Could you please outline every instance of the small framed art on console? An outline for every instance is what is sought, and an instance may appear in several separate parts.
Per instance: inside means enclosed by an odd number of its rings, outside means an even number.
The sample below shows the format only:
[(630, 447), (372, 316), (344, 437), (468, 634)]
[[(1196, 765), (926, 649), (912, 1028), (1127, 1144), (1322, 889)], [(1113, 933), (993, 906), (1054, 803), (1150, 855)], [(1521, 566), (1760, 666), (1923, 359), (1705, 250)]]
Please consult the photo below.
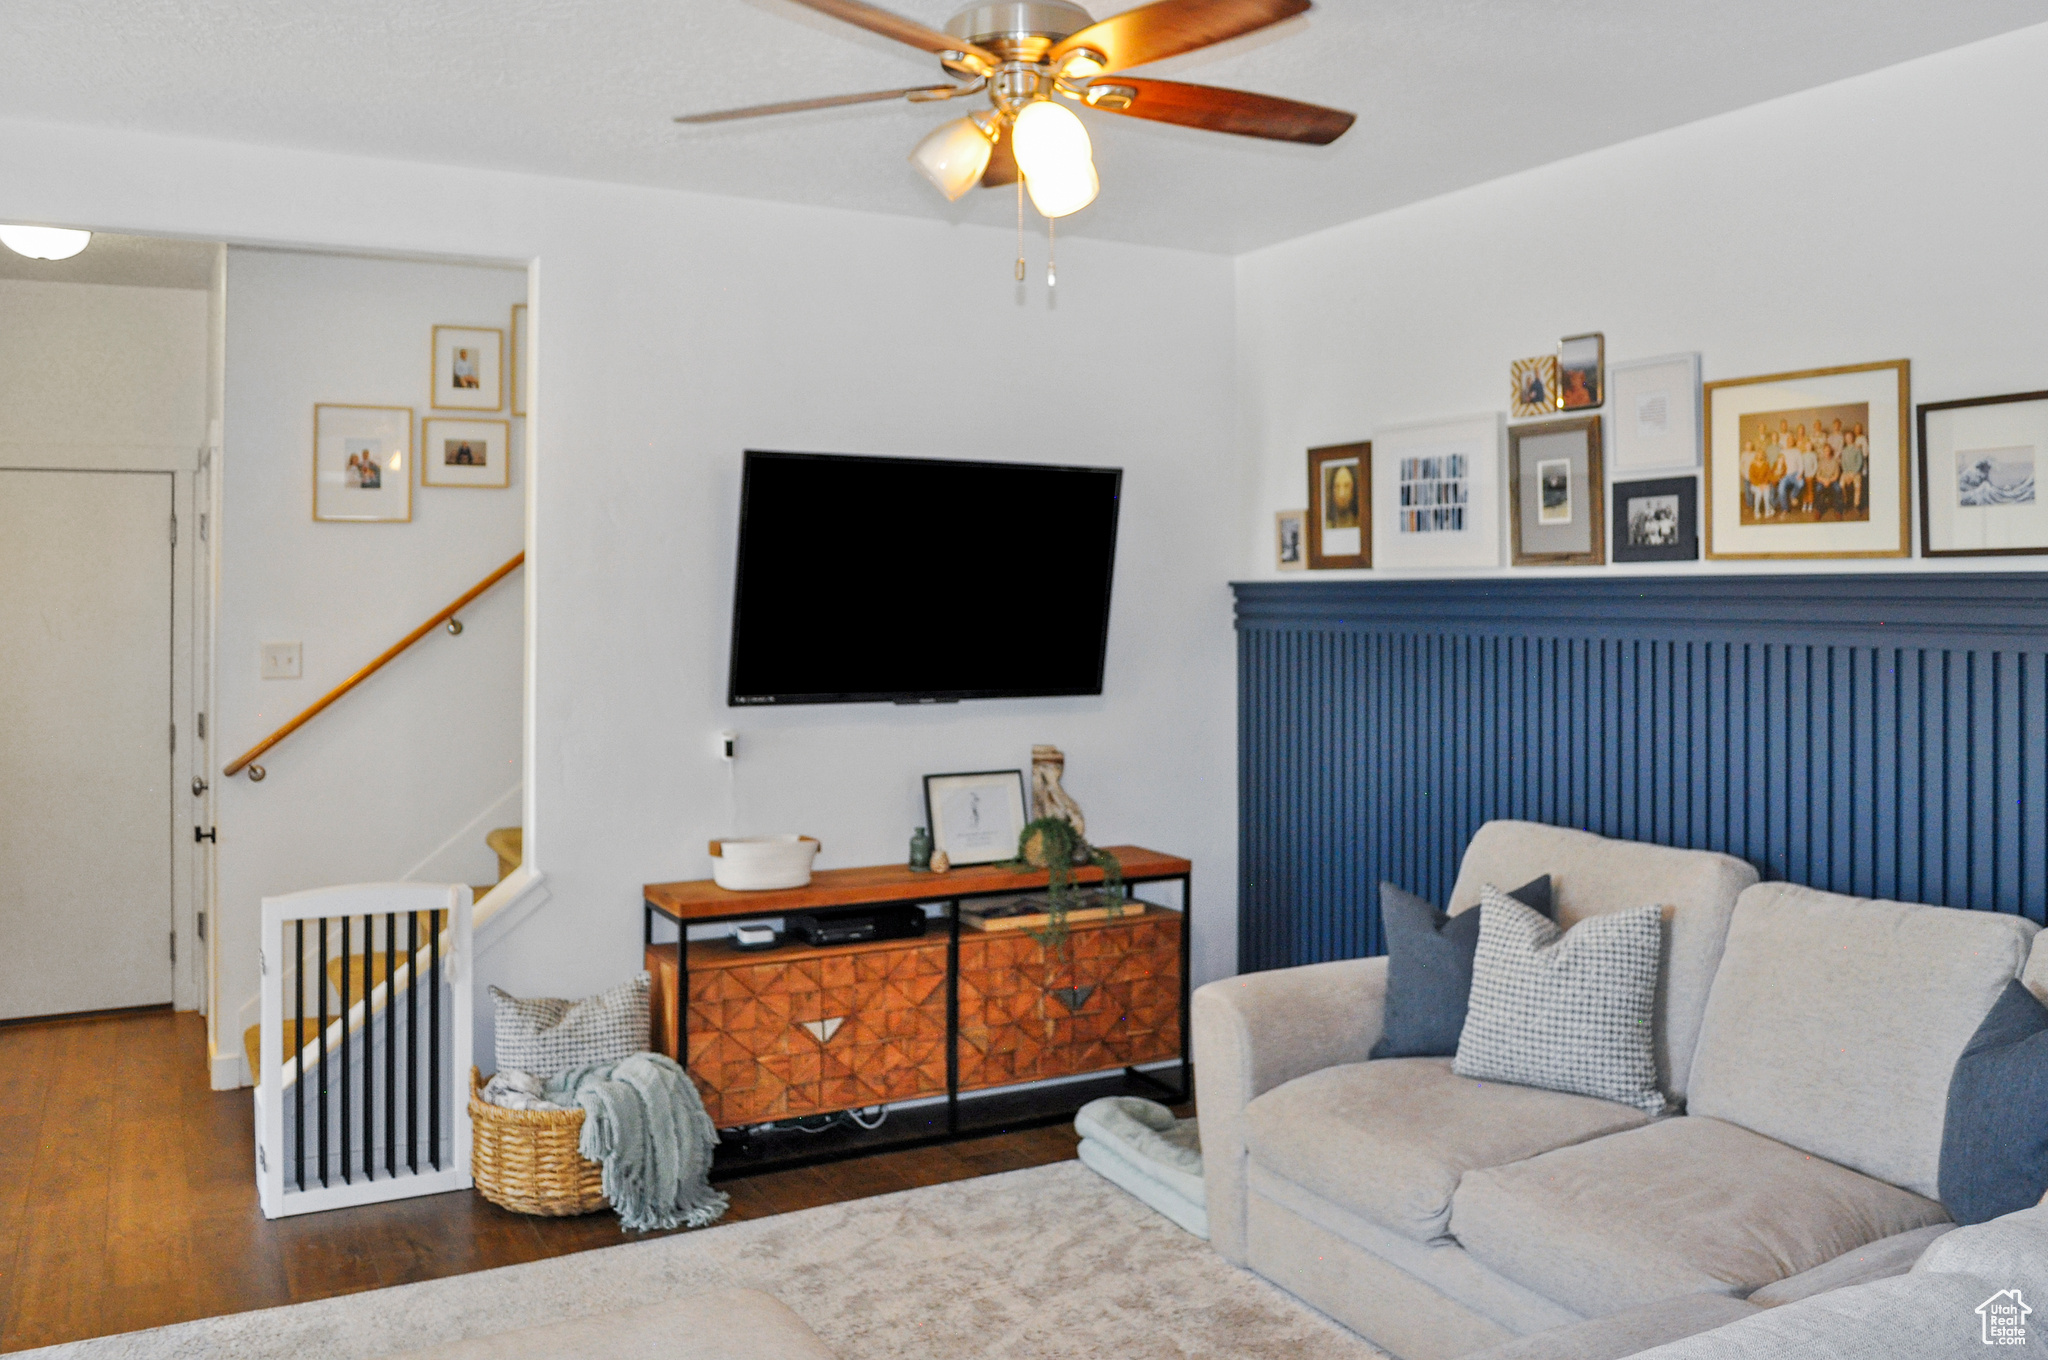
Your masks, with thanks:
[(993, 863), (1015, 859), (1019, 852), (1019, 839), (1026, 823), (1023, 772), (1019, 769), (924, 776), (924, 788), (927, 817), (935, 848), (944, 851), (954, 866)]

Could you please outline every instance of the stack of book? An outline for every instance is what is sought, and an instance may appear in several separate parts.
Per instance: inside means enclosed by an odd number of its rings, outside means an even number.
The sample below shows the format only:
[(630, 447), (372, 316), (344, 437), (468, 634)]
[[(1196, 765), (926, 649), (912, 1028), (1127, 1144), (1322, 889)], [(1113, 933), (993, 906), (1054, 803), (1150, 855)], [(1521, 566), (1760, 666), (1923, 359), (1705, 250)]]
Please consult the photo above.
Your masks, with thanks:
[[(1045, 894), (1032, 894), (1008, 898), (992, 898), (961, 905), (960, 917), (963, 928), (988, 932), (1044, 929), (1051, 924), (1051, 902)], [(1106, 919), (1116, 915), (1143, 912), (1143, 903), (1126, 897), (1120, 902), (1100, 890), (1071, 893), (1067, 898), (1066, 920), (1070, 924)]]

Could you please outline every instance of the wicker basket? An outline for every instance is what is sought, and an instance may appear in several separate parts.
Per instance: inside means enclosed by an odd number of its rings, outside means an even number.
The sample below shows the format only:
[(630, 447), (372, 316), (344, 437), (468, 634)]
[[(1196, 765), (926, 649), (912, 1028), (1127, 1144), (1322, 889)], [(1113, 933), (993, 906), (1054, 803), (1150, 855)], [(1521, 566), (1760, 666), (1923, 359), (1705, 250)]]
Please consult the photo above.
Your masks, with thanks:
[(477, 1190), (490, 1201), (512, 1211), (541, 1216), (572, 1216), (592, 1213), (611, 1206), (602, 1189), (602, 1167), (579, 1156), (578, 1145), (586, 1113), (582, 1110), (513, 1110), (490, 1103), (482, 1099), (484, 1080), (473, 1066), (469, 1110), (473, 1126), (473, 1177)]

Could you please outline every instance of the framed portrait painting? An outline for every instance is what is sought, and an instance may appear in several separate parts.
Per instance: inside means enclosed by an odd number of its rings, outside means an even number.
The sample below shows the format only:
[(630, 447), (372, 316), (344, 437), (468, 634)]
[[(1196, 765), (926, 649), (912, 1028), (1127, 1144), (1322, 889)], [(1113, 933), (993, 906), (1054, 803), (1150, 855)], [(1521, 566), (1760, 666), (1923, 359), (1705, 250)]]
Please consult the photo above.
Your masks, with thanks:
[(527, 416), (526, 384), (528, 332), (527, 315), (527, 303), (513, 305), (511, 312), (511, 359), (509, 379), (511, 398), (511, 414), (516, 417)]
[(436, 325), (432, 331), (433, 379), (431, 406), (436, 409), (499, 411), (503, 406), (504, 332), (500, 329)]
[(1696, 352), (1614, 364), (1607, 375), (1611, 402), (1611, 468), (1616, 476), (1639, 472), (1698, 468), (1700, 460), (1701, 436), (1701, 356)]
[(1307, 510), (1277, 511), (1275, 516), (1276, 548), (1276, 569), (1283, 571), (1303, 570), (1307, 566), (1305, 546)]
[(1369, 480), (1372, 444), (1363, 442), (1309, 449), (1308, 458), (1307, 566), (1313, 570), (1371, 567), (1372, 524)]
[(1018, 858), (1020, 836), (1026, 823), (1023, 772), (1019, 769), (924, 776), (924, 789), (927, 817), (935, 849), (945, 851), (954, 866), (1000, 862)]
[(1372, 445), (1372, 523), (1378, 563), (1382, 568), (1428, 570), (1501, 566), (1501, 476), (1502, 416), (1497, 412), (1377, 430)]
[(1617, 563), (1692, 561), (1698, 558), (1697, 477), (1690, 476), (1616, 483), (1612, 489), (1613, 561)]
[(1601, 421), (1598, 415), (1521, 425), (1508, 430), (1513, 565), (1599, 565), (1605, 561), (1602, 495), (1604, 480), (1601, 447)]
[(1918, 409), (1922, 554), (1929, 557), (2048, 554), (2048, 500), (2037, 498), (2036, 475), (2048, 453), (2048, 392), (2029, 392), (1921, 405)]
[(314, 408), (314, 474), (313, 519), (325, 522), (405, 522), (411, 519), (412, 408), (319, 403)]
[(510, 422), (506, 420), (480, 420), (429, 418), (422, 421), (421, 480), (422, 486), (501, 488), (509, 486), (510, 444)]
[(1899, 557), (1908, 556), (1909, 362), (1899, 360), (1708, 383), (1705, 387), (1707, 558), (1731, 559)]

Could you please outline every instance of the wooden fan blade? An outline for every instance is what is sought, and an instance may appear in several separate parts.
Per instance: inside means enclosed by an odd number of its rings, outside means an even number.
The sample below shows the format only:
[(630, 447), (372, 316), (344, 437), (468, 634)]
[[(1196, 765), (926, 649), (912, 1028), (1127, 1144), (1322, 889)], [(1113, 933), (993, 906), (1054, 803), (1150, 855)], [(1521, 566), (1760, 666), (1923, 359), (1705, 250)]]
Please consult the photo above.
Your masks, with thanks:
[(1048, 60), (1055, 66), (1070, 52), (1085, 47), (1105, 55), (1104, 71), (1116, 71), (1178, 55), (1249, 33), (1310, 9), (1310, 0), (1157, 0), (1153, 3), (1117, 14), (1071, 34), (1051, 49)]
[(948, 97), (958, 86), (932, 86), (887, 90), (848, 95), (823, 97), (745, 107), (694, 115), (678, 116), (673, 121), (680, 124), (706, 124), (779, 114), (906, 98), (921, 95), (933, 98)]
[(1007, 125), (1000, 128), (997, 137), (993, 145), (989, 162), (978, 185), (983, 188), (1001, 187), (1015, 183), (1019, 176)]
[(979, 57), (991, 70), (1001, 65), (1001, 59), (990, 52), (942, 32), (859, 0), (794, 0), (805, 7), (886, 37), (932, 53), (963, 52)]
[(1222, 88), (1120, 75), (1094, 80), (1085, 97), (1090, 106), (1102, 111), (1239, 135), (1320, 145), (1331, 143), (1355, 122), (1355, 114), (1302, 102)]

